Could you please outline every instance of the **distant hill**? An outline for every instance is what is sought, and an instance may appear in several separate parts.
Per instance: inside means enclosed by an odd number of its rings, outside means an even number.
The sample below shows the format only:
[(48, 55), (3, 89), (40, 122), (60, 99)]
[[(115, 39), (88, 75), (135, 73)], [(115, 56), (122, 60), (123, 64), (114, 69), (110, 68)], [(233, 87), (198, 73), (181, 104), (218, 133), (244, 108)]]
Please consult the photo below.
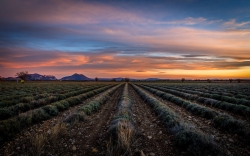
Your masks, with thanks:
[(117, 78), (112, 78), (116, 81), (124, 81), (125, 78), (119, 77)]
[(118, 77), (120, 78), (98, 78), (99, 81), (115, 81), (113, 80), (118, 81), (124, 81), (124, 78)]
[(158, 81), (162, 79), (157, 78), (148, 78), (144, 80), (149, 81)]
[(0, 79), (10, 81), (16, 80), (16, 78), (14, 77), (9, 77), (5, 78), (3, 77)]
[(35, 74), (28, 74), (27, 78), (25, 79), (28, 80), (57, 80), (57, 78), (55, 76), (51, 75), (41, 75), (37, 73), (33, 73)]
[[(125, 78), (119, 77), (117, 78), (98, 78), (99, 81), (114, 81), (114, 80), (118, 82), (121, 81), (125, 81)], [(136, 81), (136, 79), (131, 79), (130, 77), (130, 81)], [(93, 78), (93, 80), (94, 80), (94, 79)]]
[(63, 80), (74, 80), (78, 81), (83, 80), (93, 80), (89, 78), (82, 74), (78, 74), (76, 73), (70, 76), (67, 76), (60, 79)]
[[(57, 78), (55, 76), (51, 75), (41, 75), (37, 73), (33, 73), (35, 74), (28, 74), (26, 78), (26, 80), (30, 81), (35, 80), (46, 80), (44, 81), (49, 80), (57, 80)], [(5, 78), (3, 77), (1, 78), (2, 80), (13, 81), (19, 79), (20, 81), (20, 78), (14, 77), (9, 77)]]

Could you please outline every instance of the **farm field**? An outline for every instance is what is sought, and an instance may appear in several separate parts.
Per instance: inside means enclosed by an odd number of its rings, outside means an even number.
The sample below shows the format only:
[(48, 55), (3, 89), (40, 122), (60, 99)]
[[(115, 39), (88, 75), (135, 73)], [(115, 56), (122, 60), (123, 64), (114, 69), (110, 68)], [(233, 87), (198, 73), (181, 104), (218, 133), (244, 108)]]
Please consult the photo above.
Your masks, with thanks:
[(30, 82), (22, 84), (18, 84), (13, 82), (2, 82), (0, 85), (0, 155), (84, 155), (115, 155), (162, 156), (169, 155), (173, 156), (186, 155), (234, 155), (245, 156), (250, 155), (250, 85), (245, 83), (192, 83), (186, 82), (182, 83), (160, 82), (46, 82)]

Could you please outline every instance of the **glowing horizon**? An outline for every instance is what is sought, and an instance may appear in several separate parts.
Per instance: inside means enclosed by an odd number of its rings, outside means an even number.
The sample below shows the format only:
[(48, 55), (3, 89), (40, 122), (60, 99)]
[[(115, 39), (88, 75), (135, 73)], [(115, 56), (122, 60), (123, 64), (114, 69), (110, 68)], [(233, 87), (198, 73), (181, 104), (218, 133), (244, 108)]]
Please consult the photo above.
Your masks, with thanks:
[(16, 72), (26, 70), (30, 73), (37, 73), (45, 75), (53, 75), (59, 78), (77, 73), (82, 74), (91, 78), (97, 77), (110, 78), (119, 77), (142, 78), (181, 78), (196, 79), (217, 78), (221, 79), (234, 78), (250, 78), (250, 2), (245, 0), (237, 2), (223, 0), (219, 2), (208, 2), (193, 0), (186, 0), (166, 1), (158, 0), (154, 2), (148, 1), (115, 1), (105, 0), (101, 1), (75, 0), (71, 1), (61, 0), (50, 1), (30, 0), (3, 0), (0, 9), (0, 76), (5, 77), (14, 76)]

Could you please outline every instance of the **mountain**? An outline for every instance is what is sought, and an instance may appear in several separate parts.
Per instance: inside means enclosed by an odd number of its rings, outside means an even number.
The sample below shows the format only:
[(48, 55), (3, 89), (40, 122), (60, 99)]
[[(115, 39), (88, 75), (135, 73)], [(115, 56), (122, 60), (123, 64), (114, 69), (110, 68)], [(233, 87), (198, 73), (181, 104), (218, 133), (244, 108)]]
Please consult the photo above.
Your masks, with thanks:
[(78, 74), (76, 73), (70, 76), (67, 76), (60, 79), (63, 80), (78, 80), (76, 81), (85, 80), (93, 80), (89, 78), (82, 74)]
[(37, 73), (33, 73), (35, 74), (28, 74), (27, 78), (25, 79), (28, 80), (57, 80), (55, 76), (51, 75), (41, 75)]

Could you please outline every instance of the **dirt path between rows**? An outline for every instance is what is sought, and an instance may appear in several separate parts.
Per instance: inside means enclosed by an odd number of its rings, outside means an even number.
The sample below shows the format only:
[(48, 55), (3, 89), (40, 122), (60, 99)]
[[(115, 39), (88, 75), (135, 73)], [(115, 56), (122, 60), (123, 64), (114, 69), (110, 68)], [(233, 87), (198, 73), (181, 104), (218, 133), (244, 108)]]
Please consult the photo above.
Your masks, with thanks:
[[(92, 100), (100, 94), (98, 94), (94, 96), (83, 101), (82, 100), (82, 104), (72, 107), (65, 111), (61, 112), (56, 116), (50, 119), (34, 125), (24, 130), (15, 137), (12, 141), (8, 142), (6, 142), (2, 148), (0, 150), (0, 156), (3, 155), (30, 155), (30, 150), (29, 148), (31, 143), (30, 142), (30, 137), (33, 136), (38, 135), (36, 134), (50, 133), (51, 129), (57, 124), (62, 122), (68, 116), (74, 112), (79, 108), (84, 105), (88, 102)], [(69, 141), (65, 138), (61, 138), (61, 141), (56, 141), (57, 145), (63, 143), (63, 147), (59, 146), (58, 145), (59, 150), (54, 149), (51, 151), (55, 151), (56, 155), (61, 155), (56, 152), (58, 152), (64, 155), (64, 151), (65, 149), (69, 150), (71, 146), (68, 146), (68, 143), (64, 143)], [(75, 131), (76, 132), (79, 130), (74, 128), (82, 124), (86, 127), (87, 127), (85, 122), (77, 124), (73, 127), (68, 124), (67, 123), (68, 130), (70, 127), (69, 134), (70, 134)], [(114, 94), (111, 98), (121, 90), (121, 86)], [(46, 150), (48, 153), (51, 149), (45, 146)], [(92, 120), (90, 115), (87, 120), (88, 121)], [(47, 146), (53, 146), (49, 143), (47, 143)], [(97, 112), (96, 114), (100, 113), (101, 112)], [(73, 141), (74, 143), (74, 140), (72, 140), (71, 145)], [(57, 147), (53, 147), (53, 148), (57, 148)], [(94, 121), (97, 122), (99, 121)]]
[(195, 128), (206, 134), (211, 135), (222, 150), (228, 155), (235, 155), (246, 156), (250, 154), (250, 147), (243, 143), (240, 138), (237, 134), (229, 133), (226, 132), (219, 129), (217, 129), (211, 125), (211, 120), (210, 120), (194, 115), (183, 108), (169, 101), (163, 99), (159, 97), (144, 89), (142, 89), (146, 92), (151, 95), (165, 104), (173, 110), (182, 117), (182, 118), (188, 125), (195, 126)]
[(167, 129), (160, 121), (154, 113), (151, 107), (144, 102), (132, 87), (133, 86), (129, 85), (129, 95), (133, 102), (132, 108), (137, 127), (138, 135), (134, 143), (132, 148), (133, 148), (135, 152), (139, 153), (138, 151), (143, 150), (144, 154), (149, 155), (163, 156), (170, 155), (168, 156), (175, 155), (181, 155), (181, 152), (177, 150), (174, 144), (173, 136), (167, 133)]
[(88, 122), (83, 126), (84, 128), (82, 132), (88, 135), (85, 140), (83, 149), (81, 151), (81, 155), (106, 155), (107, 153), (107, 146), (109, 142), (109, 140), (107, 139), (109, 135), (107, 131), (109, 129), (110, 123), (112, 120), (118, 105), (124, 86), (123, 84), (119, 89), (115, 91), (115, 92), (110, 98), (108, 101), (99, 112), (90, 116), (90, 122)]

